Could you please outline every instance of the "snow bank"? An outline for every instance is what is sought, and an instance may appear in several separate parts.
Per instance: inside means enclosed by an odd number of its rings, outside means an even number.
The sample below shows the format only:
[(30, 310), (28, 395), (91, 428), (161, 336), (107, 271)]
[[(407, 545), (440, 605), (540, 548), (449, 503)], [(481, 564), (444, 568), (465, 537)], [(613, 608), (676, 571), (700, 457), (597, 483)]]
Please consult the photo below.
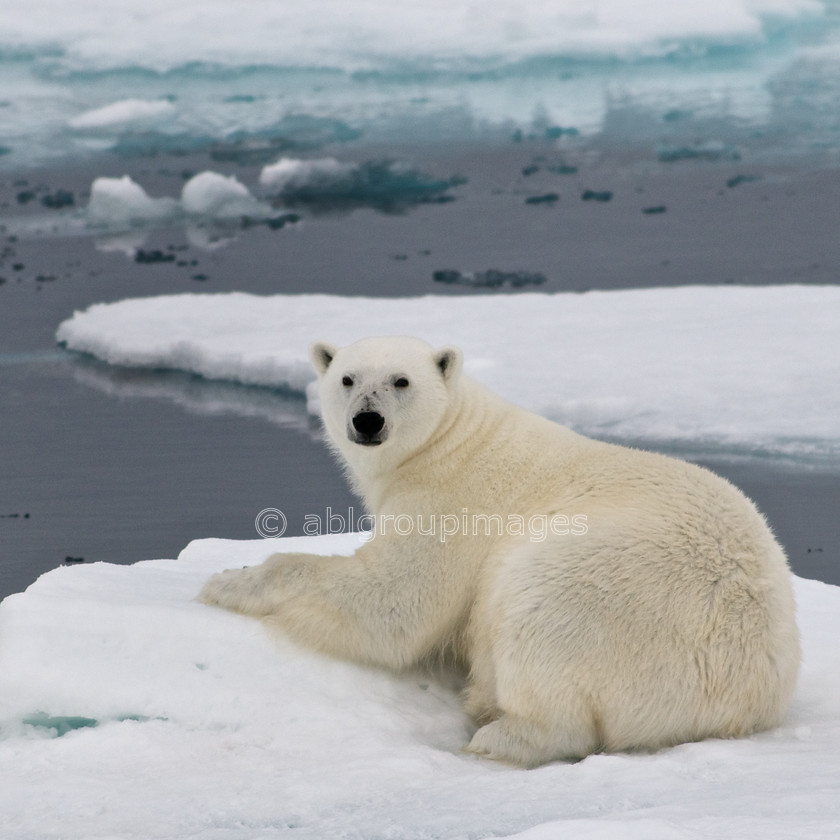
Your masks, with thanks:
[(310, 654), (283, 640), (271, 641), (256, 621), (200, 605), (193, 600), (207, 576), (221, 568), (257, 563), (274, 551), (351, 552), (359, 542), (356, 534), (253, 542), (202, 540), (189, 545), (176, 560), (155, 560), (128, 567), (105, 564), (60, 568), (42, 577), (23, 594), (8, 597), (0, 607), (0, 835), (17, 840), (56, 838), (170, 838), (180, 840), (249, 840), (290, 835), (297, 838), (375, 837), (471, 839), (512, 836), (534, 840), (559, 837), (658, 840), (835, 838), (840, 827), (840, 653), (840, 589), (813, 581), (795, 580), (804, 655), (803, 672), (791, 712), (782, 728), (739, 741), (705, 741), (647, 755), (594, 755), (581, 762), (520, 771), (460, 753), (472, 732), (454, 691), (419, 674), (399, 677)]
[(98, 225), (119, 225), (133, 221), (166, 219), (178, 211), (178, 202), (170, 198), (151, 198), (142, 187), (126, 175), (121, 178), (100, 177), (94, 180), (91, 187), (90, 200), (86, 210), (87, 220)]
[(569, 294), (533, 294), (374, 299), (311, 295), (262, 297), (244, 294), (166, 296), (95, 305), (62, 323), (56, 337), (71, 349), (91, 354), (111, 364), (184, 370), (210, 378), (303, 391), (314, 378), (306, 352), (311, 341), (322, 338), (341, 344), (372, 334), (415, 334), (437, 345), (454, 342), (464, 348), (467, 372), (520, 405), (589, 433), (612, 438), (716, 445), (825, 459), (840, 457), (840, 389), (836, 388), (840, 359), (840, 287), (788, 286), (784, 287), (692, 287)]
[(127, 99), (98, 108), (87, 111), (69, 120), (70, 127), (77, 130), (100, 129), (110, 129), (126, 125), (153, 121), (172, 116), (176, 110), (174, 105), (167, 100), (159, 100), (151, 101), (136, 99)]

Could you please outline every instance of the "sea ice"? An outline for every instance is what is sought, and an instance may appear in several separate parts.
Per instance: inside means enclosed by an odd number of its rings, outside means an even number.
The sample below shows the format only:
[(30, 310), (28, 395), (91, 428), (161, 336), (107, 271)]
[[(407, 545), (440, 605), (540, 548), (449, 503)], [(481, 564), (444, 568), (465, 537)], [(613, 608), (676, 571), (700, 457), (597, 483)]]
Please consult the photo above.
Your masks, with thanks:
[(176, 111), (175, 106), (167, 100), (157, 100), (151, 101), (136, 99), (127, 99), (85, 112), (73, 118), (69, 122), (70, 127), (77, 130), (100, 129), (108, 129), (128, 124), (152, 121), (173, 115)]
[(134, 221), (146, 221), (163, 219), (171, 216), (177, 211), (178, 202), (171, 198), (151, 198), (141, 186), (126, 175), (120, 178), (99, 177), (93, 181), (86, 213), (88, 221), (95, 224), (110, 225), (119, 225)]
[(247, 216), (261, 216), (270, 214), (271, 210), (252, 196), (249, 190), (234, 176), (225, 176), (212, 171), (206, 171), (194, 176), (184, 185), (181, 196), (181, 204), (185, 212), (189, 214), (209, 216), (220, 219)]
[[(779, 133), (790, 149), (791, 125), (806, 120), (810, 130), (800, 139), (814, 149), (836, 146), (834, 62), (808, 62), (808, 50), (836, 42), (837, 25), (824, 0), (708, 0), (703, 3), (619, 0), (586, 5), (577, 0), (530, 0), (525, 8), (516, 0), (415, 0), (409, 5), (380, 0), (314, 0), (305, 4), (250, 0), (245, 14), (226, 0), (120, 0), (120, 13), (104, 14), (89, 0), (40, 0), (34, 16), (31, 0), (5, 0), (0, 5), (0, 90), (15, 90), (14, 107), (0, 109), (3, 167), (111, 147), (125, 154), (226, 148), (232, 159), (265, 162), (264, 152), (316, 148), (284, 130), (287, 119), (323, 119), (345, 124), (353, 135), (426, 140), (448, 144), (456, 135), (471, 142), (488, 130), (494, 139), (511, 129), (565, 142), (574, 130), (585, 136), (605, 129), (612, 134), (611, 110), (656, 107), (667, 113), (705, 113), (727, 123), (726, 133), (741, 134), (745, 128)], [(801, 121), (790, 110), (790, 102), (801, 102)]]
[[(235, 219), (245, 225), (251, 223), (266, 224), (276, 230), (299, 220), (298, 215), (276, 211), (256, 198), (235, 176), (227, 176), (211, 171), (205, 171), (193, 177), (183, 186), (180, 198), (149, 196), (143, 187), (127, 175), (120, 177), (96, 177), (91, 185), (89, 203), (79, 212), (59, 212), (76, 204), (74, 194), (59, 190), (44, 197), (41, 203), (56, 212), (49, 216), (31, 215), (9, 221), (5, 226), (10, 233), (41, 236), (87, 235), (93, 232), (101, 237), (122, 234), (129, 228), (149, 227), (173, 222), (188, 223), (187, 235), (201, 248), (212, 248), (219, 244), (220, 237), (208, 235), (203, 226), (209, 220), (226, 224)], [(142, 243), (143, 239), (121, 240), (110, 243), (105, 239), (96, 245), (103, 250), (121, 250), (131, 255)]]
[(526, 772), (461, 753), (472, 732), (454, 687), (418, 672), (396, 675), (323, 657), (269, 636), (257, 621), (198, 604), (194, 599), (207, 577), (217, 570), (259, 563), (275, 550), (349, 554), (359, 543), (358, 534), (253, 541), (197, 540), (175, 560), (153, 560), (126, 567), (104, 563), (58, 568), (0, 605), (0, 835), (11, 840), (118, 838), (125, 840), (266, 840), (286, 836), (316, 840), (331, 837), (469, 840), (493, 837), (553, 838), (564, 837), (618, 840), (836, 838), (840, 829), (840, 659), (840, 589), (807, 579), (794, 580), (804, 655), (803, 672), (785, 725), (740, 741), (709, 740), (649, 754), (594, 755), (576, 764), (557, 763)]
[(272, 0), (252, 0), (245, 15), (225, 0), (121, 0), (122, 15), (106, 14), (83, 0), (39, 0), (44, 19), (32, 14), (29, 0), (5, 0), (0, 9), (0, 30), (10, 46), (51, 47), (50, 59), (61, 66), (101, 71), (113, 68), (142, 68), (160, 73), (195, 64), (248, 67), (326, 67), (348, 71), (405, 68), (480, 70), (545, 57), (660, 55), (710, 43), (730, 44), (761, 42), (771, 21), (788, 22), (807, 15), (820, 16), (826, 9), (818, 0), (708, 0), (704, 4), (675, 4), (669, 0), (612, 0), (597, 7), (597, 13), (577, 0), (530, 0), (526, 13), (518, 0), (486, 0), (479, 7), (469, 0), (417, 0), (408, 6), (384, 0), (319, 0), (315, 2), (278, 4)]
[(277, 162), (263, 168), (259, 180), (262, 186), (287, 199), (307, 201), (393, 202), (422, 200), (441, 193), (462, 182), (462, 178), (437, 179), (422, 172), (404, 161), (374, 160), (357, 163), (341, 162), (334, 158), (308, 159), (283, 158)]
[(259, 177), (260, 185), (280, 194), (297, 193), (303, 190), (310, 191), (339, 190), (350, 185), (353, 173), (357, 167), (355, 163), (341, 162), (334, 158), (326, 158), (305, 160), (284, 157), (278, 161), (263, 168)]
[(840, 363), (840, 288), (835, 286), (721, 287), (649, 289), (583, 293), (456, 296), (397, 299), (302, 295), (255, 296), (243, 293), (165, 296), (94, 305), (61, 324), (56, 337), (70, 349), (90, 353), (111, 364), (184, 370), (210, 378), (304, 391), (314, 378), (306, 351), (313, 340), (326, 339), (343, 344), (371, 334), (417, 334), (436, 346), (455, 342), (464, 350), (468, 372), (516, 403), (589, 434), (616, 439), (722, 447), (828, 461), (840, 457), (840, 390), (835, 386)]

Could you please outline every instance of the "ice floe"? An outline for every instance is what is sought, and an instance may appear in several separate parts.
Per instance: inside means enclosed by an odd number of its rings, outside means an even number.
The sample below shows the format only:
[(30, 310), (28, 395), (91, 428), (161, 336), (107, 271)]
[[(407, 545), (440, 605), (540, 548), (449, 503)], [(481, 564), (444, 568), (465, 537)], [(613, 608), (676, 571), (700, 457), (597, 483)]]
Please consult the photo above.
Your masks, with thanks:
[(302, 159), (284, 157), (262, 169), (259, 179), (261, 186), (287, 200), (310, 201), (340, 201), (364, 203), (420, 201), (440, 194), (464, 181), (456, 176), (445, 179), (432, 177), (404, 161), (372, 160), (359, 163), (343, 162), (334, 158)]
[(205, 171), (194, 176), (184, 185), (181, 196), (181, 206), (186, 213), (217, 218), (231, 218), (247, 216), (272, 214), (271, 208), (255, 199), (247, 188), (234, 176), (225, 176), (212, 171)]
[(69, 120), (70, 127), (77, 130), (104, 129), (110, 129), (131, 124), (145, 123), (172, 116), (177, 111), (173, 103), (167, 100), (156, 100), (152, 101), (137, 99), (127, 99), (84, 112)]
[(159, 220), (171, 217), (178, 211), (178, 202), (171, 198), (151, 198), (144, 189), (127, 175), (120, 178), (99, 177), (92, 182), (89, 202), (86, 209), (87, 220), (96, 225), (120, 225), (134, 221), (142, 221)]
[(840, 390), (836, 386), (840, 360), (840, 288), (833, 286), (697, 287), (603, 292), (428, 297), (396, 299), (303, 295), (257, 296), (243, 293), (165, 296), (94, 305), (61, 324), (56, 337), (70, 348), (118, 365), (181, 369), (210, 378), (304, 391), (314, 378), (306, 350), (314, 339), (328, 339), (340, 344), (375, 334), (415, 334), (437, 344), (458, 343), (465, 351), (467, 371), (518, 404), (588, 433), (611, 438), (710, 445), (817, 459), (840, 458)]
[(576, 764), (557, 763), (525, 772), (461, 753), (472, 732), (454, 688), (417, 672), (398, 676), (322, 657), (268, 636), (258, 622), (198, 604), (194, 599), (206, 577), (217, 570), (260, 562), (275, 550), (349, 554), (359, 544), (357, 534), (254, 541), (196, 540), (175, 558), (122, 566), (103, 563), (59, 568), (0, 604), (0, 833), (10, 840), (53, 838), (122, 838), (126, 840), (254, 840), (258, 838), (397, 837), (402, 840), (566, 837), (616, 840), (835, 839), (840, 821), (840, 655), (840, 589), (813, 580), (794, 580), (805, 661), (797, 692), (783, 727), (738, 741), (711, 740), (644, 755), (594, 755)]

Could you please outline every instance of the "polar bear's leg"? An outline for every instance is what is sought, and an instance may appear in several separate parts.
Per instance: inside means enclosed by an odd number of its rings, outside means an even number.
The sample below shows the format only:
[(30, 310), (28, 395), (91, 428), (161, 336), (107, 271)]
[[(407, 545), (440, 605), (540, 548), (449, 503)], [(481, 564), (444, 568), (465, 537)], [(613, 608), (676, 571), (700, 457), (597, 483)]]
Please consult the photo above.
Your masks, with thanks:
[(487, 646), (475, 653), (471, 666), (467, 685), (462, 695), (462, 699), (466, 713), (480, 726), (494, 720), (500, 716), (496, 694), (496, 677), (491, 648)]
[[(590, 716), (580, 703), (576, 709), (572, 700), (562, 707), (561, 720), (545, 724), (510, 713), (504, 713), (496, 720), (483, 726), (476, 732), (468, 746), (467, 751), (492, 759), (527, 768), (534, 767), (552, 760), (575, 760), (597, 751), (600, 746), (596, 729)], [(563, 703), (562, 699), (558, 697), (558, 704)]]
[[(499, 566), (493, 584), (494, 598), (489, 598), (479, 619), (489, 623), (476, 632), (476, 638), (489, 640), (473, 664), (476, 696), (492, 699), (491, 713), (480, 718), (467, 706), (480, 727), (467, 749), (480, 755), (529, 768), (553, 760), (575, 760), (602, 749), (603, 734), (599, 710), (593, 699), (588, 622), (591, 613), (590, 588), (575, 586), (575, 551), (583, 543), (566, 542), (519, 546), (510, 551)], [(594, 659), (603, 660), (603, 651), (595, 650)], [(473, 700), (471, 686), (466, 699)]]
[(480, 727), (500, 716), (493, 687), (485, 682), (480, 682), (472, 679), (467, 686), (462, 695), (462, 701), (466, 712)]
[(412, 666), (441, 649), (442, 628), (454, 627), (463, 610), (469, 584), (469, 567), (457, 578), (449, 577), (448, 585), (434, 598), (425, 596), (432, 590), (434, 581), (443, 577), (442, 567), (449, 558), (442, 549), (426, 552), (423, 565), (416, 562), (417, 551), (407, 549), (407, 537), (382, 535), (365, 543), (352, 555), (275, 554), (259, 566), (222, 572), (211, 577), (199, 595), (201, 602), (261, 618), (271, 629), (281, 631), (303, 645), (334, 656), (400, 670)]

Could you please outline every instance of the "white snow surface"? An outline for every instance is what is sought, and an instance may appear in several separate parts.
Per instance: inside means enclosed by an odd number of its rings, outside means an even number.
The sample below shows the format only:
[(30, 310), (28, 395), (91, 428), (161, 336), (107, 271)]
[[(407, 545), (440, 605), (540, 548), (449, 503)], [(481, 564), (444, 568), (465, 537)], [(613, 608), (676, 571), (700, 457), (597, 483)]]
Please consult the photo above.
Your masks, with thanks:
[[(268, 838), (448, 838), (516, 837), (520, 840), (702, 840), (826, 840), (840, 836), (840, 589), (814, 581), (794, 580), (804, 652), (803, 671), (793, 704), (783, 727), (742, 740), (711, 740), (647, 754), (594, 755), (581, 762), (522, 771), (461, 753), (472, 731), (453, 689), (421, 674), (394, 675), (324, 658), (267, 635), (259, 622), (198, 604), (194, 597), (209, 574), (227, 567), (259, 563), (273, 551), (351, 552), (359, 542), (356, 534), (263, 541), (198, 540), (177, 558), (122, 566), (102, 563), (57, 569), (0, 605), (0, 835), (6, 840), (94, 839), (261, 840)], [(61, 726), (76, 728), (57, 738)]]
[[(586, 433), (628, 440), (704, 444), (781, 455), (827, 459), (840, 457), (840, 288), (833, 286), (730, 287), (726, 286), (573, 293), (427, 297), (394, 299), (310, 295), (190, 294), (134, 299), (92, 306), (61, 324), (56, 337), (68, 347), (116, 365), (179, 369), (214, 379), (304, 391), (314, 380), (307, 349), (316, 338), (344, 344), (369, 335), (418, 335), (436, 346), (453, 343), (464, 349), (467, 372), (516, 403)], [(313, 390), (309, 388), (310, 410), (318, 412)]]

